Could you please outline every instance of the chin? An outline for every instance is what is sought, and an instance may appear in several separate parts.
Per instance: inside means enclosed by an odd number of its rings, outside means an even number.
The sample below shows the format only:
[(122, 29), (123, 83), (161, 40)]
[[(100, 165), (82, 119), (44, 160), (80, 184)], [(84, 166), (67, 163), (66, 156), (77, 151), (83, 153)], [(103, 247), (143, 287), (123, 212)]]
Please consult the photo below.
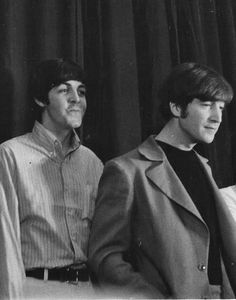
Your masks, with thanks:
[(70, 122), (70, 124), (69, 124), (71, 128), (76, 129), (74, 128), (79, 128), (81, 126), (82, 122), (82, 120), (78, 120)]
[(74, 129), (75, 129), (80, 127), (81, 125), (81, 123), (77, 123), (75, 124), (74, 124), (70, 127)]
[(207, 138), (202, 140), (203, 143), (209, 144), (213, 142), (214, 138), (215, 137), (210, 137), (212, 138)]
[(209, 144), (213, 142), (215, 136), (198, 136), (200, 137), (196, 138), (195, 143), (208, 144)]

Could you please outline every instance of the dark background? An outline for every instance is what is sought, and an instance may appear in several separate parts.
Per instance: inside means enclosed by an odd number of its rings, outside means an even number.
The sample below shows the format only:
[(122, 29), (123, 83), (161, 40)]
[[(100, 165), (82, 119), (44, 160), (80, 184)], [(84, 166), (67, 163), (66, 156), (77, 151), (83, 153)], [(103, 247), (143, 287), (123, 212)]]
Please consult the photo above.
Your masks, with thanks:
[[(80, 133), (85, 145), (89, 146), (104, 162), (135, 147), (151, 133), (157, 133), (161, 126), (156, 114), (158, 107), (157, 91), (161, 82), (173, 66), (180, 62), (193, 61), (204, 63), (219, 71), (229, 81), (236, 93), (236, 0), (230, 0), (31, 0), (0, 0), (0, 142), (31, 130), (35, 116), (31, 108), (32, 99), (30, 99), (28, 91), (28, 81), (31, 68), (34, 64), (43, 59), (62, 57), (73, 59), (84, 67), (88, 76), (88, 107), (83, 127)], [(235, 184), (236, 150), (234, 145), (236, 138), (236, 100), (233, 100), (224, 113), (223, 122), (214, 142), (210, 145), (197, 147), (199, 151), (210, 159), (214, 177), (220, 187)]]

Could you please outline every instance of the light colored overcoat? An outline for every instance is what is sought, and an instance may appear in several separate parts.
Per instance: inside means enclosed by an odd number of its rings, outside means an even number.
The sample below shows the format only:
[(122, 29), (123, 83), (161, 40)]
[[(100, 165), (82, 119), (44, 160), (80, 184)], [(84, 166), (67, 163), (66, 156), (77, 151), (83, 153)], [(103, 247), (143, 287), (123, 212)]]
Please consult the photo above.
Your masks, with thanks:
[[(190, 197), (169, 163), (163, 151), (157, 144), (152, 135), (147, 140), (136, 149), (107, 163), (100, 184), (90, 241), (89, 254), (89, 262), (102, 287), (109, 287), (114, 291), (114, 295), (138, 298), (210, 298), (207, 271), (209, 244), (209, 232), (207, 227)], [(206, 159), (198, 155), (199, 159), (203, 166), (212, 188), (216, 204), (224, 250), (224, 264), (227, 270), (228, 276), (224, 276), (224, 282), (225, 294), (231, 298), (235, 298), (229, 286), (228, 277), (229, 276), (232, 288), (236, 291), (236, 225), (228, 208), (219, 192)]]

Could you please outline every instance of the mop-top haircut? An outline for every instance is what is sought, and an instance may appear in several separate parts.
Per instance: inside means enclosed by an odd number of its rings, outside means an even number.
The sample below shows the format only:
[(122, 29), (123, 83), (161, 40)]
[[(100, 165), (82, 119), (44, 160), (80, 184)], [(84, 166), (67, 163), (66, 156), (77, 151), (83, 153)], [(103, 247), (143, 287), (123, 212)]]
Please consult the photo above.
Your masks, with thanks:
[(174, 103), (181, 108), (183, 118), (185, 116), (187, 105), (196, 98), (202, 101), (208, 101), (213, 102), (218, 101), (222, 101), (226, 103), (230, 103), (233, 97), (233, 90), (229, 83), (221, 75), (211, 68), (201, 64), (189, 62), (191, 63), (183, 63), (175, 67), (163, 83), (161, 87), (158, 95), (161, 101), (160, 107), (159, 107), (162, 117), (167, 121), (173, 117), (169, 106), (170, 102)]
[(43, 103), (48, 104), (48, 93), (52, 88), (70, 80), (76, 80), (85, 83), (85, 74), (81, 67), (76, 63), (70, 60), (66, 59), (59, 58), (55, 59), (45, 60), (38, 64), (34, 70), (30, 80), (30, 87), (29, 85), (31, 95), (33, 98)]

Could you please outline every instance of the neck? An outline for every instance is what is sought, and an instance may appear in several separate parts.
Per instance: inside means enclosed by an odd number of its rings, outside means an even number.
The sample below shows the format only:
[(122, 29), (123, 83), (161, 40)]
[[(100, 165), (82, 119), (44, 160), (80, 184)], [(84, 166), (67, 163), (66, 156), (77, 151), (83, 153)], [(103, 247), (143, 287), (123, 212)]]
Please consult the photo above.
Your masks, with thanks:
[(183, 133), (182, 129), (179, 126), (178, 119), (176, 118), (172, 118), (172, 119), (168, 121), (168, 122), (157, 136), (156, 139), (160, 141), (164, 142), (170, 145), (179, 149), (187, 151), (192, 150), (192, 148), (197, 144), (195, 143), (190, 141), (187, 136)]
[(63, 153), (65, 149), (65, 151), (69, 148), (70, 144), (70, 140), (72, 132), (72, 130), (70, 129), (62, 129), (51, 126), (47, 122), (43, 122), (42, 120), (42, 125), (54, 135), (61, 143), (63, 151)]

